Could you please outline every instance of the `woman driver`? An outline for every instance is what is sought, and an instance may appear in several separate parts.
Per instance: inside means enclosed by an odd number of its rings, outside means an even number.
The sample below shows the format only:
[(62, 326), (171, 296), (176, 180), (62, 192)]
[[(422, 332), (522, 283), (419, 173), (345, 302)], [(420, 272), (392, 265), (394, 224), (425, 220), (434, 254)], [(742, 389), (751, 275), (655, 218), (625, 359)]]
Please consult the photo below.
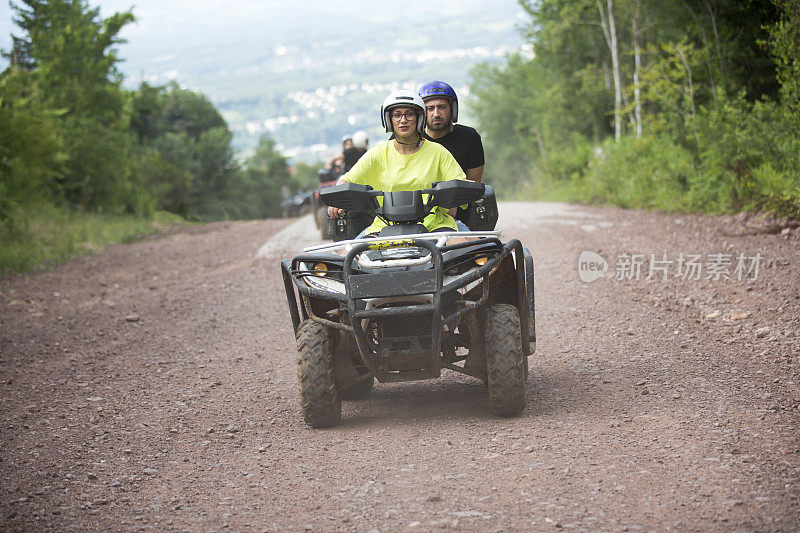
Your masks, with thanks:
[[(353, 168), (339, 178), (337, 184), (348, 182), (367, 185), (376, 190), (387, 191), (409, 191), (432, 187), (433, 182), (467, 178), (449, 151), (439, 144), (425, 140), (421, 134), (424, 130), (426, 113), (422, 99), (413, 91), (401, 90), (389, 94), (381, 107), (381, 119), (386, 131), (394, 133), (394, 138), (379, 144), (365, 153)], [(429, 231), (440, 229), (457, 231), (456, 222), (444, 208), (434, 207), (422, 222)], [(375, 235), (387, 224), (377, 216), (374, 221), (362, 234), (369, 236)], [(328, 213), (331, 218), (337, 218), (344, 210), (329, 206)]]

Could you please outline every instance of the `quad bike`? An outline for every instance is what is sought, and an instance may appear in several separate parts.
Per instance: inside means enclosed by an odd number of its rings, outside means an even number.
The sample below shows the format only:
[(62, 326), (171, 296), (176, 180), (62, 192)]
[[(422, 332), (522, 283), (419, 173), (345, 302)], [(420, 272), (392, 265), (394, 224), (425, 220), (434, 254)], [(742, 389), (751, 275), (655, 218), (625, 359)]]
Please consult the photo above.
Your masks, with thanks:
[[(361, 399), (369, 395), (376, 379), (380, 382), (397, 382), (438, 378), (444, 368), (482, 379), (488, 386), (489, 406), (499, 416), (514, 416), (525, 407), (528, 366), (527, 359), (535, 349), (533, 258), (516, 238), (503, 243), (494, 229), (498, 214), (492, 190), (482, 184), (461, 180), (439, 182), (425, 190), (385, 192), (373, 190), (368, 186), (347, 183), (326, 188), (319, 193), (325, 204), (347, 210), (344, 223), (366, 219), (350, 216), (361, 213), (376, 214), (388, 223), (375, 238), (349, 239), (309, 248), (292, 260), (282, 260), (282, 273), (297, 344), (298, 376), (304, 422), (313, 428), (333, 426), (341, 421), (341, 400)], [(478, 232), (428, 232), (421, 222), (434, 206), (450, 209), (468, 203)], [(365, 225), (347, 228), (344, 233), (354, 237)]]

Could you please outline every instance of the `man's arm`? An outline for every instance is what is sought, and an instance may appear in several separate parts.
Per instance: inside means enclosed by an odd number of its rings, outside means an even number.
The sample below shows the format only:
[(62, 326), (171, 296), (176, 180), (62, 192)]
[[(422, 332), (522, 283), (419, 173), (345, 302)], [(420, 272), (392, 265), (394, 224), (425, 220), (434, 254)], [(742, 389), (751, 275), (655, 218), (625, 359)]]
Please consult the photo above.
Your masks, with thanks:
[(485, 164), (483, 144), (480, 135), (475, 130), (471, 130), (474, 132), (469, 141), (468, 146), (468, 160), (465, 162), (467, 167), (466, 173), (467, 179), (477, 182), (481, 182)]
[[(481, 183), (482, 176), (484, 165), (478, 167), (466, 170), (465, 175), (466, 175), (466, 179), (474, 182)], [(455, 218), (458, 208), (450, 209), (448, 213)]]
[(466, 170), (466, 175), (467, 179), (476, 182), (480, 183), (482, 179), (483, 170), (485, 165), (480, 166), (475, 168), (471, 168)]

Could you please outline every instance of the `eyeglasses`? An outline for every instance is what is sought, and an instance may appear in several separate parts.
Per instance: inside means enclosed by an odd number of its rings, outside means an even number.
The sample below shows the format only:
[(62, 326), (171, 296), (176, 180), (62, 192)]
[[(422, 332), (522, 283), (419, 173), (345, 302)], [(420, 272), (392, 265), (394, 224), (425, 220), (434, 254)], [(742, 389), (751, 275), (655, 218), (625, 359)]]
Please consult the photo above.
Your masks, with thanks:
[(395, 122), (400, 122), (404, 117), (407, 121), (416, 120), (417, 116), (417, 111), (408, 111), (404, 112), (396, 111), (391, 114), (391, 119)]

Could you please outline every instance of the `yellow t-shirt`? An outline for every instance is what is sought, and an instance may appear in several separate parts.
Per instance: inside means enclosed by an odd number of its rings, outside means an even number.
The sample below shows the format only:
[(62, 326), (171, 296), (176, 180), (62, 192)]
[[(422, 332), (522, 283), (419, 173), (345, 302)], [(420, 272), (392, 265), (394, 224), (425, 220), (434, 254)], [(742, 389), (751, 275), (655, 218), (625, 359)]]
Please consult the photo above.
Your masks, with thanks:
[[(457, 179), (466, 179), (465, 174), (448, 150), (436, 143), (425, 141), (416, 153), (409, 155), (399, 154), (392, 140), (381, 143), (368, 151), (361, 157), (353, 168), (341, 177), (352, 183), (368, 185), (379, 191), (408, 191), (429, 188), (433, 182)], [(457, 230), (455, 221), (444, 208), (435, 206), (423, 221), (423, 225), (430, 231), (443, 227)], [(376, 233), (387, 224), (377, 216), (371, 226), (366, 230), (366, 234)]]

